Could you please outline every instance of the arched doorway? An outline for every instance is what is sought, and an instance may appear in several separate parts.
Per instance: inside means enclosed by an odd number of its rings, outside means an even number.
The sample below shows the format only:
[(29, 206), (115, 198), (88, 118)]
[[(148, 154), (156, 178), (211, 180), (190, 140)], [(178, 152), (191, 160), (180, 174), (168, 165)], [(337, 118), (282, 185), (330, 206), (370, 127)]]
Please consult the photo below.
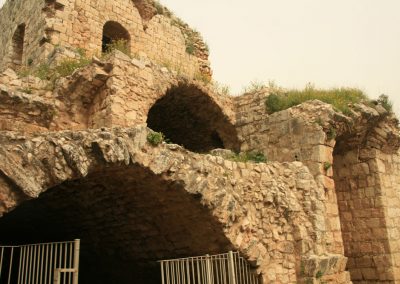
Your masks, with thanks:
[(14, 69), (18, 69), (22, 64), (24, 48), (25, 27), (25, 24), (20, 24), (17, 28), (12, 38), (11, 55), (11, 67)]
[(114, 166), (97, 170), (83, 179), (67, 182), (48, 190), (37, 199), (28, 201), (0, 219), (0, 243), (28, 243), (66, 240), (79, 237), (81, 242), (80, 283), (152, 283), (161, 283), (158, 260), (211, 253), (219, 253), (229, 250), (231, 244), (226, 238), (220, 225), (209, 210), (204, 207), (196, 196), (188, 193), (179, 181), (165, 180), (162, 176), (156, 175), (145, 168), (138, 166)]
[(220, 148), (224, 148), (237, 151), (239, 147), (236, 131), (234, 127), (217, 104), (213, 100), (209, 95), (193, 85), (179, 85), (168, 90), (164, 96), (155, 102), (149, 111), (147, 121), (148, 127), (156, 131), (162, 132), (172, 143), (178, 144), (183, 146), (187, 149), (196, 152), (205, 153), (213, 149)]
[(117, 41), (123, 41), (126, 43), (126, 47), (129, 51), (130, 44), (130, 40), (131, 40), (129, 33), (120, 23), (113, 21), (107, 21), (103, 27), (102, 46), (102, 52), (107, 52), (109, 48), (109, 45)]

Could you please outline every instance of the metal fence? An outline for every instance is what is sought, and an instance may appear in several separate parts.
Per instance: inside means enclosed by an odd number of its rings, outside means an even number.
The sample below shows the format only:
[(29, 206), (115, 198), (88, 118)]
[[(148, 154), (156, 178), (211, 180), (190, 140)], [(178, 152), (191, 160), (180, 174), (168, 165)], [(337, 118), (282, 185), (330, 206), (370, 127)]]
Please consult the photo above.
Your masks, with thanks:
[(227, 252), (229, 253), (214, 255), (209, 255), (160, 261), (161, 267), (161, 274), (162, 284), (259, 284), (259, 277), (251, 268), (248, 262), (237, 252)]
[(16, 246), (0, 246), (0, 284), (55, 284), (78, 284), (80, 240), (76, 240), (68, 242), (47, 243)]

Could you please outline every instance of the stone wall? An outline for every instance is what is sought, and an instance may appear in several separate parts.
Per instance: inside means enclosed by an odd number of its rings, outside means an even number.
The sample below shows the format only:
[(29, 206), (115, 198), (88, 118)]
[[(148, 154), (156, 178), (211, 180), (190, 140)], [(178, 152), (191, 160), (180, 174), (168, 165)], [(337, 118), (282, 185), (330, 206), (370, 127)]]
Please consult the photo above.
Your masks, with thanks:
[[(138, 10), (141, 6), (136, 7), (133, 0), (106, 1), (74, 0), (27, 1), (16, 0), (8, 1), (0, 11), (0, 24), (6, 32), (0, 36), (0, 41), (5, 48), (0, 48), (0, 58), (4, 58), (0, 63), (0, 70), (4, 70), (11, 58), (10, 52), (13, 34), (19, 24), (25, 23), (26, 27), (24, 46), (23, 65), (30, 64), (36, 65), (40, 62), (45, 62), (46, 58), (54, 51), (54, 46), (61, 46), (85, 49), (89, 55), (95, 54), (100, 55), (102, 50), (103, 26), (108, 22), (118, 23), (129, 33), (130, 50), (133, 55), (145, 54), (153, 60), (167, 66), (172, 66), (181, 73), (191, 76), (202, 74), (206, 76), (211, 76), (208, 59), (208, 53), (204, 51), (191, 55), (186, 51), (187, 45), (187, 39), (182, 31), (190, 30), (186, 24), (179, 22), (171, 15), (155, 15), (147, 20), (143, 20)], [(204, 45), (197, 37), (195, 44), (200, 47)]]
[(268, 89), (254, 94), (248, 94), (235, 99), (238, 117), (237, 122), (239, 137), (242, 141), (242, 150), (261, 150), (270, 160), (283, 162), (297, 160), (307, 165), (319, 185), (325, 189), (326, 225), (325, 245), (330, 252), (343, 253), (343, 243), (345, 256), (349, 256), (349, 268), (353, 281), (363, 283), (374, 283), (381, 282), (394, 283), (398, 280), (397, 245), (397, 225), (395, 217), (399, 208), (395, 185), (398, 180), (397, 156), (398, 138), (397, 122), (379, 105), (375, 109), (360, 105), (354, 107), (352, 117), (346, 117), (334, 112), (332, 108), (318, 102), (308, 103), (270, 115), (265, 112), (265, 99), (268, 94)]
[(335, 188), (332, 177), (333, 149), (335, 142), (329, 134), (329, 122), (334, 113), (331, 107), (320, 102), (306, 103), (302, 105), (270, 115), (266, 113), (265, 100), (269, 90), (265, 90), (252, 94), (247, 94), (235, 99), (237, 110), (237, 124), (239, 138), (242, 142), (242, 151), (263, 151), (268, 160), (283, 162), (294, 161), (300, 161), (307, 165), (319, 186), (324, 189), (325, 194), (324, 201), (326, 208), (326, 232), (318, 237), (325, 238), (324, 244), (330, 252), (343, 254), (343, 247)]
[[(261, 273), (265, 283), (295, 283), (321, 280), (327, 283), (351, 283), (345, 270), (346, 258), (340, 255), (327, 253), (314, 234), (324, 230), (324, 214), (323, 193), (314, 180), (308, 169), (301, 162), (260, 164), (231, 162), (218, 156), (194, 154), (176, 145), (165, 144), (155, 147), (146, 143), (148, 130), (142, 126), (131, 129), (115, 128), (80, 132), (72, 131), (49, 133), (30, 138), (11, 132), (1, 134), (0, 139), (3, 146), (0, 152), (1, 185), (0, 192), (9, 198), (1, 204), (0, 226), (3, 232), (0, 239), (13, 241), (28, 236), (32, 240), (81, 236), (86, 246), (81, 246), (89, 260), (101, 262), (101, 257), (95, 257), (94, 251), (113, 257), (117, 260), (146, 262), (164, 258), (225, 251), (229, 249), (239, 250)], [(19, 206), (22, 199), (38, 198), (36, 201), (25, 202), (25, 206)], [(182, 231), (187, 238), (182, 238)], [(17, 206), (14, 211), (6, 213)]]
[(45, 5), (45, 1), (39, 0), (26, 1), (18, 0), (13, 1), (7, 1), (0, 10), (0, 26), (2, 27), (0, 37), (0, 72), (10, 66), (17, 67), (12, 61), (14, 56), (13, 47), (13, 37), (18, 28), (21, 24), (25, 24), (25, 29), (24, 33), (22, 62), (18, 62), (17, 65), (26, 65), (29, 58), (35, 59), (44, 59), (46, 45), (44, 40), (46, 33), (46, 15), (43, 11)]

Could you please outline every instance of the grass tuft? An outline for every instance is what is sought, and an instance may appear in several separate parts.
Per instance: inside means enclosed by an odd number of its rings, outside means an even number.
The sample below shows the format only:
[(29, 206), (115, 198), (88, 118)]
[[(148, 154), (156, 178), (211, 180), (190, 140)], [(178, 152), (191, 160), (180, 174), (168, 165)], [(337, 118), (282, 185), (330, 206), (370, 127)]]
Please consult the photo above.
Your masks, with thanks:
[(124, 39), (117, 39), (119, 40), (114, 40), (110, 43), (106, 45), (106, 50), (105, 54), (108, 54), (115, 50), (121, 51), (123, 53), (129, 56), (131, 56), (129, 45), (128, 41)]
[(147, 140), (151, 145), (156, 146), (163, 142), (165, 139), (164, 133), (151, 131), (147, 136)]
[(227, 158), (229, 159), (236, 162), (247, 162), (251, 161), (257, 163), (263, 163), (267, 162), (267, 159), (263, 153), (258, 151), (251, 151), (247, 152), (235, 153), (231, 156)]
[(368, 99), (366, 95), (361, 90), (353, 88), (335, 88), (326, 90), (314, 88), (313, 86), (308, 86), (302, 90), (290, 90), (286, 92), (274, 92), (269, 95), (266, 100), (266, 107), (269, 114), (283, 110), (284, 110), (310, 100), (318, 100), (330, 104), (339, 111), (347, 115), (351, 115), (349, 104), (359, 103)]

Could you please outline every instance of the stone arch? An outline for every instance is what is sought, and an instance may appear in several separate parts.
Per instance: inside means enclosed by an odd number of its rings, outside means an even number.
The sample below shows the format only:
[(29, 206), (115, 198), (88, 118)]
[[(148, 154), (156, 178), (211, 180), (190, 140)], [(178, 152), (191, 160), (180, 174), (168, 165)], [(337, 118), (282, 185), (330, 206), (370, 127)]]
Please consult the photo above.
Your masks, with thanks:
[(194, 85), (181, 83), (168, 89), (164, 96), (158, 99), (149, 110), (147, 117), (147, 123), (149, 127), (155, 131), (160, 131), (172, 142), (183, 146), (191, 151), (204, 153), (216, 148), (225, 148), (237, 151), (239, 148), (239, 144), (236, 131), (235, 129), (214, 99), (203, 90)]
[(102, 41), (102, 52), (106, 52), (107, 50), (107, 46), (113, 42), (114, 41), (120, 40), (124, 40), (126, 41), (128, 45), (128, 50), (130, 47), (131, 41), (131, 37), (127, 29), (125, 28), (119, 23), (115, 21), (108, 21), (104, 24), (103, 28)]
[[(391, 220), (387, 212), (388, 208), (397, 206), (397, 187), (387, 181), (398, 177), (396, 158), (400, 141), (397, 128), (397, 122), (385, 112), (378, 113), (374, 108), (363, 106), (350, 123), (337, 122), (337, 135), (333, 152), (333, 176), (337, 198), (344, 249), (344, 255), (349, 258), (347, 268), (350, 273), (353, 283), (359, 283), (370, 282), (377, 283), (385, 279), (396, 279), (396, 264), (391, 259), (397, 252), (393, 247), (397, 248), (398, 238), (390, 235)], [(387, 196), (390, 196), (391, 201), (387, 202)]]
[(19, 25), (18, 26), (12, 38), (11, 52), (10, 59), (10, 64), (13, 69), (17, 69), (18, 68), (22, 65), (23, 61), (24, 45), (25, 29), (25, 25), (24, 23)]
[(0, 220), (1, 233), (0, 242), (23, 243), (70, 240), (68, 239), (81, 238), (81, 256), (80, 283), (160, 283), (157, 260), (229, 251), (230, 243), (225, 236), (222, 229), (209, 210), (202, 206), (199, 198), (186, 192), (183, 184), (177, 181), (169, 181), (140, 166), (125, 167), (113, 166), (109, 168), (99, 169), (84, 178), (66, 182), (47, 190), (36, 199), (26, 202)]

